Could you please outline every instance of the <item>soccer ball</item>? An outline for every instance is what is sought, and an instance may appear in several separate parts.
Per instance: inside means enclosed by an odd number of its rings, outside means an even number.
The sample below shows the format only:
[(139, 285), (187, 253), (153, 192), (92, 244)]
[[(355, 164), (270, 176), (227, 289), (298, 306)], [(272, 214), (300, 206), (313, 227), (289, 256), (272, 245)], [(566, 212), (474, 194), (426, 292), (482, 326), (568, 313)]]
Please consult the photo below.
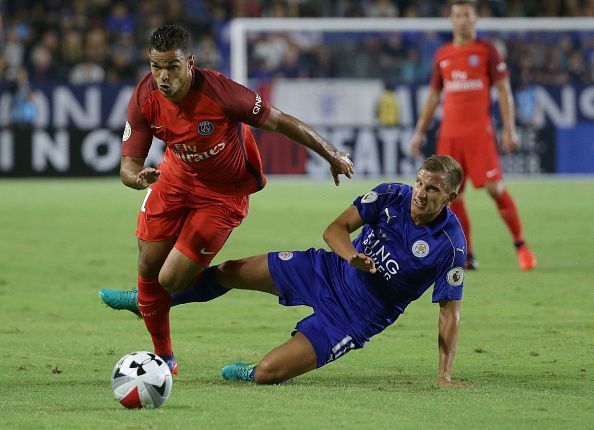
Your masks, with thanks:
[(113, 392), (116, 399), (126, 408), (157, 408), (163, 405), (170, 395), (173, 383), (171, 373), (167, 363), (156, 354), (148, 352), (133, 352), (122, 357), (113, 368), (111, 380)]

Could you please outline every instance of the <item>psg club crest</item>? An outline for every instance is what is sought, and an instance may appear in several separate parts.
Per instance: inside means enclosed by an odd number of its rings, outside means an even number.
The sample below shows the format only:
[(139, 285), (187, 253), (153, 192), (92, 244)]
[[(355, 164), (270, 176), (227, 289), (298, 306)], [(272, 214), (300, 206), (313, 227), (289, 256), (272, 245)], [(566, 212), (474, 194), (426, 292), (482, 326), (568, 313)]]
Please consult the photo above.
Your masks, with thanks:
[(417, 257), (422, 258), (428, 255), (429, 251), (429, 247), (428, 243), (422, 240), (417, 240), (413, 245), (412, 250), (413, 254)]
[(473, 54), (468, 57), (468, 64), (472, 67), (476, 67), (479, 65), (480, 59), (478, 55)]
[(202, 121), (198, 124), (197, 129), (200, 135), (204, 136), (208, 136), (212, 134), (214, 130), (215, 127), (213, 123), (205, 120), (206, 121)]

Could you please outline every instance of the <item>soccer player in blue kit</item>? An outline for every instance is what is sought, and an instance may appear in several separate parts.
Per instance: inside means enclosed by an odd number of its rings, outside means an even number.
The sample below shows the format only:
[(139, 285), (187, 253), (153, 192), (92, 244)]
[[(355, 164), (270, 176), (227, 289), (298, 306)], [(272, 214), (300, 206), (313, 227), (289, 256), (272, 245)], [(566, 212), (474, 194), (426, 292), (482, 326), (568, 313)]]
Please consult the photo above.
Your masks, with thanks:
[[(367, 341), (393, 323), (411, 302), (417, 299), (434, 283), (432, 301), (439, 304), (439, 385), (459, 387), (471, 385), (451, 380), (451, 370), (457, 344), (466, 252), (465, 238), (458, 220), (447, 206), (456, 199), (463, 175), (460, 165), (448, 155), (428, 157), (420, 168), (413, 187), (397, 183), (383, 183), (359, 198), (326, 228), (323, 237), (333, 252), (318, 250), (274, 252), (239, 260), (228, 261), (208, 269), (204, 277), (189, 289), (172, 295), (173, 305), (197, 301), (208, 301), (234, 288), (261, 291), (276, 295), (284, 306), (306, 305), (313, 308), (313, 314), (298, 322), (290, 340), (266, 354), (257, 364), (233, 363), (223, 367), (222, 375), (225, 379), (251, 381), (262, 384), (279, 383), (328, 364), (353, 349), (362, 348)], [(352, 243), (349, 234), (360, 228), (360, 233)], [(127, 307), (119, 307), (134, 311), (134, 303)]]

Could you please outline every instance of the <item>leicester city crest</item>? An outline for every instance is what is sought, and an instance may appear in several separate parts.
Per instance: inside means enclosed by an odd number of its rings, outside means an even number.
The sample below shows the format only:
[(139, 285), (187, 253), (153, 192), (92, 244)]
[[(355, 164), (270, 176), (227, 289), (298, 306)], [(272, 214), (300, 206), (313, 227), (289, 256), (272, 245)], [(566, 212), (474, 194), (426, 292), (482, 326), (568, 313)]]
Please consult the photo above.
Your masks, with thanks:
[(378, 194), (374, 191), (370, 191), (362, 197), (361, 202), (364, 203), (371, 203), (377, 200), (378, 198)]
[(283, 252), (279, 252), (278, 255), (279, 258), (284, 261), (287, 261), (293, 258), (293, 253), (289, 251), (285, 251)]
[(412, 253), (417, 257), (422, 258), (428, 255), (429, 251), (429, 247), (428, 243), (422, 240), (418, 240), (413, 244), (412, 249)]
[(213, 123), (205, 120), (206, 121), (202, 121), (198, 124), (197, 129), (200, 135), (207, 136), (211, 135), (213, 132), (215, 127)]

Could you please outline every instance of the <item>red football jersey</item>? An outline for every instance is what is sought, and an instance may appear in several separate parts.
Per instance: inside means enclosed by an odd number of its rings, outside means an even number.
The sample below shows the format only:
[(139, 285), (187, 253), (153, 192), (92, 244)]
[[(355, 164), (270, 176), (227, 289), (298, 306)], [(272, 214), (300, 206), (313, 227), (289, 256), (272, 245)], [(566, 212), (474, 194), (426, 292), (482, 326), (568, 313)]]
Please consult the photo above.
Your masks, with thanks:
[(441, 136), (462, 136), (472, 134), (478, 129), (484, 130), (491, 126), (490, 109), (490, 87), (494, 83), (508, 75), (507, 67), (500, 54), (492, 43), (480, 40), (476, 40), (470, 44), (462, 46), (456, 46), (452, 43), (445, 44), (437, 52), (434, 59), (431, 81), (431, 87), (444, 92), (443, 113), (440, 131)]
[(269, 115), (271, 107), (269, 103), (254, 92), (217, 72), (206, 69), (194, 68), (191, 88), (183, 101), (177, 104), (168, 100), (159, 92), (156, 84), (150, 73), (143, 78), (136, 88), (129, 102), (126, 127), (123, 138), (122, 155), (143, 158), (147, 156), (154, 135), (166, 143), (165, 159), (159, 168), (164, 176), (197, 192), (213, 196), (244, 196), (259, 190), (265, 185), (265, 179), (257, 146), (248, 125), (259, 127), (264, 124)]

